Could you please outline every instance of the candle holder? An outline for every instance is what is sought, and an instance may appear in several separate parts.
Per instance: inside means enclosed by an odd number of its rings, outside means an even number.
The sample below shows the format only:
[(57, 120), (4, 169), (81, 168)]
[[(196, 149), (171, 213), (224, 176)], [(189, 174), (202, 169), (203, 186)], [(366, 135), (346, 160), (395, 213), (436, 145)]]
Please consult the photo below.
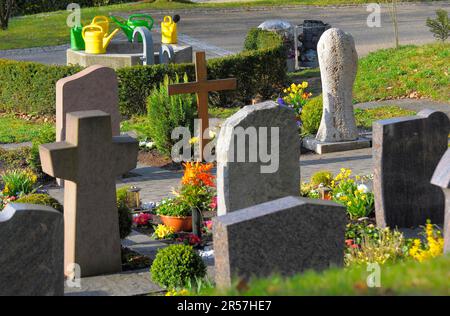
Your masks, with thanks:
[(140, 209), (141, 205), (140, 194), (141, 189), (137, 187), (133, 186), (127, 191), (127, 206), (131, 209), (133, 210)]

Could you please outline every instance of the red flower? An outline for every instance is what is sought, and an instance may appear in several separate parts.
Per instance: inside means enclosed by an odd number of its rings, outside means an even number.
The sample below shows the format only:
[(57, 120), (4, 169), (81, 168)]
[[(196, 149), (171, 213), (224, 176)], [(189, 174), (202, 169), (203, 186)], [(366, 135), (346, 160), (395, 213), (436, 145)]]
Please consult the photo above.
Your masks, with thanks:
[(192, 245), (197, 245), (201, 243), (201, 238), (196, 235), (192, 234), (189, 234), (188, 239), (189, 237), (189, 244)]
[(149, 221), (153, 218), (152, 217), (150, 214), (146, 213), (142, 213), (133, 218), (134, 223), (138, 225), (139, 226), (143, 226), (148, 225)]
[(354, 242), (353, 239), (348, 239), (346, 240), (345, 241), (346, 245), (348, 246), (352, 246)]
[(213, 225), (211, 220), (207, 221), (206, 220), (204, 224), (208, 230), (212, 230), (212, 225)]
[(210, 204), (209, 207), (214, 210), (217, 208), (217, 196), (214, 196), (212, 199)]

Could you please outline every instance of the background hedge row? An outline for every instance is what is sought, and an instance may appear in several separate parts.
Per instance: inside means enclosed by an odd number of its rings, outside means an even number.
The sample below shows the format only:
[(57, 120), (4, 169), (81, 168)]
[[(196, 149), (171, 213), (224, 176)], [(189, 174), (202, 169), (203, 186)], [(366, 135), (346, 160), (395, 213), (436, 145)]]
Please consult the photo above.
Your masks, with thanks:
[[(255, 50), (245, 51), (235, 55), (208, 60), (208, 79), (236, 77), (238, 84), (237, 90), (210, 94), (210, 104), (214, 106), (225, 106), (250, 104), (252, 98), (258, 96), (264, 99), (270, 98), (274, 93), (282, 87), (286, 79), (286, 62), (285, 51), (280, 38), (276, 46)], [(40, 114), (55, 114), (55, 84), (60, 79), (74, 74), (83, 69), (78, 66), (68, 66), (46, 65), (37, 63), (0, 60), (0, 111), (7, 112), (18, 112)], [(195, 79), (194, 64), (172, 64), (169, 65), (135, 66), (118, 69), (120, 110), (123, 115), (142, 114), (146, 112), (146, 100), (152, 90), (162, 82), (166, 73), (173, 80), (177, 73), (181, 78), (185, 72), (191, 81)]]
[(134, 2), (137, 0), (15, 0), (16, 4), (13, 15), (23, 15), (39, 13), (44, 12), (50, 12), (60, 10), (65, 10), (67, 7), (67, 5), (74, 2), (78, 4), (82, 7), (88, 7), (108, 5), (119, 3)]

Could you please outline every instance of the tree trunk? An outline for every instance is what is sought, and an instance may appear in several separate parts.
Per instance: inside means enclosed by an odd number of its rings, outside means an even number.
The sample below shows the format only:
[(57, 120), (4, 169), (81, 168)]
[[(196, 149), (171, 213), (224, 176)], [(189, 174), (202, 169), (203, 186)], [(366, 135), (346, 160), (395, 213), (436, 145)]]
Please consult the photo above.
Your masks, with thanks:
[(11, 15), (15, 2), (15, 0), (0, 0), (0, 26), (2, 30), (6, 30), (8, 27), (9, 23), (9, 19)]

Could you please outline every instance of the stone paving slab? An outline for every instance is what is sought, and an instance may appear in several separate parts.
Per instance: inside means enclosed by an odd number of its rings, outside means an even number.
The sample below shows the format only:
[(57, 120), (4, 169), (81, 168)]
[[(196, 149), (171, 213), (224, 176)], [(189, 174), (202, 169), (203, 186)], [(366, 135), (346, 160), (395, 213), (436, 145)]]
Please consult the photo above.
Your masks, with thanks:
[(141, 269), (143, 270), (129, 271), (116, 274), (82, 278), (81, 281), (81, 288), (73, 288), (69, 287), (65, 283), (65, 296), (130, 296), (154, 294), (154, 295), (163, 293), (163, 289), (152, 282), (150, 273), (148, 269)]
[(167, 244), (161, 242), (156, 240), (151, 239), (150, 236), (145, 235), (133, 230), (131, 234), (126, 238), (122, 242), (122, 246), (126, 247), (142, 255), (150, 257), (153, 261), (158, 250), (162, 248), (167, 247)]

